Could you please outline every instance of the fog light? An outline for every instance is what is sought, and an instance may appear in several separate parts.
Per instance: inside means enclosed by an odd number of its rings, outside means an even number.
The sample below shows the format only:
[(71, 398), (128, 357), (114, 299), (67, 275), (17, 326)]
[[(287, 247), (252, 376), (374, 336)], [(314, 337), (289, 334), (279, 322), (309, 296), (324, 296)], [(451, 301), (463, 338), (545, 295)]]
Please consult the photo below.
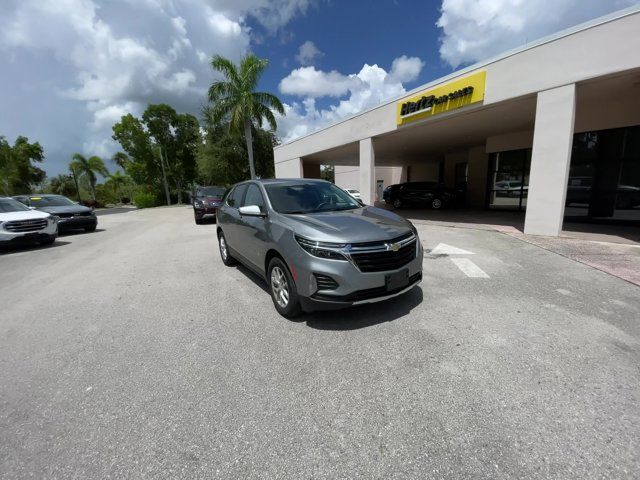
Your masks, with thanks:
[(316, 293), (318, 289), (317, 284), (316, 278), (315, 278), (314, 274), (310, 274), (309, 277), (309, 284), (308, 286), (309, 290), (309, 294), (312, 295)]

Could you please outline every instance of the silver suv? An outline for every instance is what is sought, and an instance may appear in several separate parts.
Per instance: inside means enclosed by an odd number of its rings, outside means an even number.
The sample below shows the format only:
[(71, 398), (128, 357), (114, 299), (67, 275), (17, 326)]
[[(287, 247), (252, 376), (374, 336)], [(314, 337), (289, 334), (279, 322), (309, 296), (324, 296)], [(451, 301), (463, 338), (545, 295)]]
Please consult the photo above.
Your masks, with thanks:
[(279, 180), (250, 181), (237, 184), (228, 191), (218, 211), (217, 233), (222, 261), (228, 266), (241, 262), (267, 280), (276, 310), (285, 317), (292, 317), (303, 311), (330, 309), (384, 300), (405, 293), (422, 280), (423, 251), (416, 229), (410, 222), (391, 212), (378, 208), (365, 206), (344, 191), (329, 182), (309, 179)]

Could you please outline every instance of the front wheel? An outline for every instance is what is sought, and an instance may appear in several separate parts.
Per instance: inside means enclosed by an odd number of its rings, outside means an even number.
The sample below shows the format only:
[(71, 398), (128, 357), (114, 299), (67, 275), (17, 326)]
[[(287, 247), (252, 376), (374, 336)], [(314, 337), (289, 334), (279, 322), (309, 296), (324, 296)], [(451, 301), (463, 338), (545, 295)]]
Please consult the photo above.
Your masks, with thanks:
[(93, 225), (84, 228), (84, 231), (88, 233), (96, 231), (97, 225)]
[(442, 199), (436, 197), (432, 199), (431, 203), (431, 207), (434, 209), (440, 209), (443, 207), (443, 203)]
[(403, 205), (401, 200), (399, 199), (395, 199), (393, 202), (393, 207), (396, 209), (400, 209), (402, 206)]
[(237, 264), (237, 261), (230, 254), (228, 246), (224, 234), (220, 231), (219, 238), (219, 248), (222, 260), (225, 266), (233, 266)]
[(194, 210), (194, 218), (195, 222), (197, 225), (201, 225), (203, 222), (201, 218), (200, 220)]
[(45, 245), (53, 245), (56, 239), (56, 235), (52, 235), (46, 239), (42, 241), (40, 241), (40, 244)]
[(295, 284), (287, 267), (283, 261), (276, 257), (270, 261), (267, 273), (271, 295), (275, 307), (279, 314), (287, 318), (293, 318), (301, 313), (301, 307)]

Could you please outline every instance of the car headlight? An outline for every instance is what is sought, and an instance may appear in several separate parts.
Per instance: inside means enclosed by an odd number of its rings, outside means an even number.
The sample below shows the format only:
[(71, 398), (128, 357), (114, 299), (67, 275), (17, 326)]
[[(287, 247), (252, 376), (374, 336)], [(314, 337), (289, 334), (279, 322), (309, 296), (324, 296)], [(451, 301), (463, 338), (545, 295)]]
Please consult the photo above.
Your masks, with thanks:
[(319, 258), (335, 260), (347, 261), (344, 255), (338, 251), (346, 246), (346, 244), (333, 243), (327, 242), (320, 242), (304, 238), (296, 235), (295, 238), (297, 242), (305, 251), (314, 256)]
[(195, 201), (194, 202), (194, 207), (202, 207), (204, 206), (203, 202), (197, 200)]

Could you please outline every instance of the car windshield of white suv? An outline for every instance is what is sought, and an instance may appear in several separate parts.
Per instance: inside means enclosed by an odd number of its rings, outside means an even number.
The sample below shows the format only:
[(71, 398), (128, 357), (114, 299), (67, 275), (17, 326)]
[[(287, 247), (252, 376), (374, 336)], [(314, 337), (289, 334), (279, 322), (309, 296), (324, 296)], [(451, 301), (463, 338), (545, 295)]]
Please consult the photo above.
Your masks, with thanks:
[(0, 198), (0, 213), (4, 213), (25, 211), (29, 211), (30, 209), (21, 203), (13, 199), (7, 198)]
[(302, 214), (355, 209), (362, 207), (354, 198), (341, 189), (330, 183), (311, 183), (277, 184), (266, 184), (265, 186), (270, 200), (273, 207), (277, 212), (285, 214)]
[(75, 203), (69, 199), (63, 196), (46, 196), (41, 197), (35, 196), (30, 196), (29, 199), (31, 205), (37, 207), (63, 206), (75, 205)]

